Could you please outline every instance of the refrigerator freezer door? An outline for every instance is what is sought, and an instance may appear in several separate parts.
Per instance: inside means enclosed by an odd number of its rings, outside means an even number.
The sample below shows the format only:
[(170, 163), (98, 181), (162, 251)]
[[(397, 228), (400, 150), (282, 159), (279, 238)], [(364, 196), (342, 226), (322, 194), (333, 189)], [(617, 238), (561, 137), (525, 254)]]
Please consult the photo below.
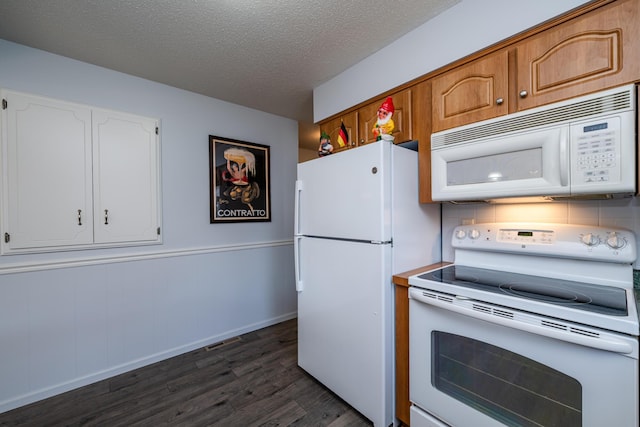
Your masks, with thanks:
[(300, 254), (299, 274), (304, 283), (302, 291), (298, 293), (298, 362), (300, 366), (373, 422), (376, 427), (388, 426), (393, 420), (393, 333), (393, 296), (389, 268), (390, 245), (381, 245), (303, 237), (297, 243)]
[(387, 140), (379, 142), (325, 157), (298, 164), (298, 180), (296, 186), (296, 203), (295, 234), (359, 240), (385, 242), (391, 240), (391, 145)]

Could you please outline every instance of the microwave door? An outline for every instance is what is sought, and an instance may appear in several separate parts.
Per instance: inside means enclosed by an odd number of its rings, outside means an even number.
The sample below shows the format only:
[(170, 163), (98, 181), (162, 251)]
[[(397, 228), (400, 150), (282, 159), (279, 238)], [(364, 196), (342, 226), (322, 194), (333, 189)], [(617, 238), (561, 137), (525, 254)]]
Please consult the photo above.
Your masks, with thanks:
[(432, 151), (432, 187), (434, 200), (449, 201), (482, 200), (510, 197), (565, 195), (570, 193), (568, 150), (568, 127), (557, 128), (518, 133), (497, 138), (485, 139), (441, 148)]

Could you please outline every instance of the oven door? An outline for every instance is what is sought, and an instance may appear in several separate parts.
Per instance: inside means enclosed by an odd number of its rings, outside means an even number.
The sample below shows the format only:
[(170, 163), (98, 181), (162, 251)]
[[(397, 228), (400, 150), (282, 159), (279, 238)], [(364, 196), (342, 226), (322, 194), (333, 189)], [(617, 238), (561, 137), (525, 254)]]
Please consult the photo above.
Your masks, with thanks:
[[(527, 426), (600, 427), (604, 425), (638, 427), (638, 338), (603, 331), (601, 336), (592, 338), (593, 329), (574, 324), (576, 331), (585, 333), (585, 338), (564, 340), (562, 336), (577, 333), (563, 330), (569, 323), (485, 303), (416, 288), (410, 288), (410, 400), (415, 405), (451, 426)], [(603, 342), (591, 347), (590, 340)]]

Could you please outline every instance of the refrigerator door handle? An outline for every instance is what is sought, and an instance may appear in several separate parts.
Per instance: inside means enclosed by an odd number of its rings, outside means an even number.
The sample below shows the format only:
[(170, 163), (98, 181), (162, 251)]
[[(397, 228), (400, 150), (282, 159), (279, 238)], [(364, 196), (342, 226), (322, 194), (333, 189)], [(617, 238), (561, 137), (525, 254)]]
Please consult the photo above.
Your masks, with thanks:
[(300, 260), (300, 244), (303, 236), (295, 236), (294, 245), (294, 268), (295, 274), (296, 292), (303, 292), (303, 282), (301, 277)]
[(303, 182), (299, 180), (296, 180), (295, 202), (294, 203), (294, 234), (299, 236), (300, 232), (300, 194), (303, 189)]

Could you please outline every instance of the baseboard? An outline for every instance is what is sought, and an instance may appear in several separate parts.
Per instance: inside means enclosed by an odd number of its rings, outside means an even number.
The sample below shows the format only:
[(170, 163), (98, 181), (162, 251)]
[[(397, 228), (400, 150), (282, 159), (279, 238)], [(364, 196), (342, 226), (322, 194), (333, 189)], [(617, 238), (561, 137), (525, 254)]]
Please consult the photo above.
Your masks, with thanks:
[(59, 394), (100, 381), (167, 359), (240, 335), (274, 325), (297, 317), (297, 312), (291, 312), (262, 321), (247, 325), (213, 336), (138, 359), (59, 384), (22, 395), (0, 402), (0, 413), (6, 412), (16, 408), (36, 402)]

